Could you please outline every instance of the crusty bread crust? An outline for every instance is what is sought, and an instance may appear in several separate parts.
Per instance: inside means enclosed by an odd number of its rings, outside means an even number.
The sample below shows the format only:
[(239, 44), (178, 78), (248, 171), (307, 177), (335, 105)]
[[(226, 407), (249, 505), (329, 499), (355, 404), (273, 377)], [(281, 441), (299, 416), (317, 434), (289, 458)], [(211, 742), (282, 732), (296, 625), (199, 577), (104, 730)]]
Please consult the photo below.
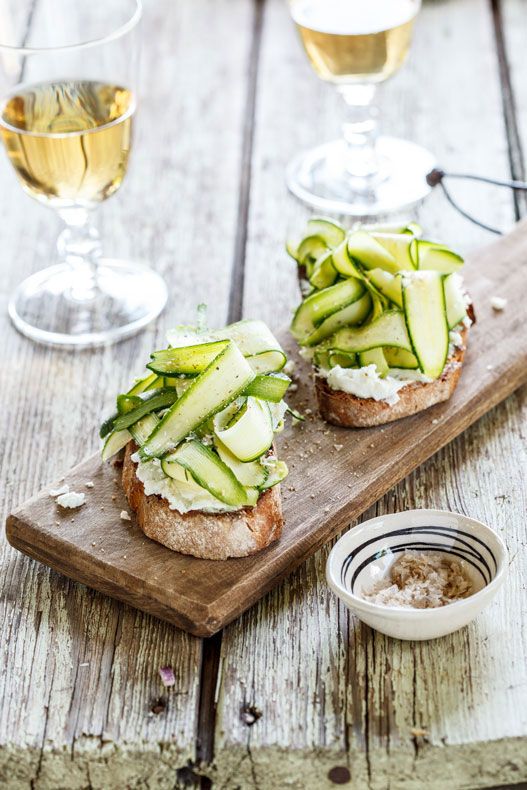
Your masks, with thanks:
[(222, 560), (232, 557), (243, 557), (259, 551), (278, 539), (282, 533), (283, 521), (279, 485), (275, 486), (262, 494), (256, 506), (229, 513), (208, 513), (201, 511), (192, 511), (185, 513), (170, 509), (168, 502), (160, 496), (145, 495), (143, 484), (136, 475), (136, 464), (130, 459), (137, 447), (131, 442), (126, 446), (122, 474), (123, 488), (129, 503), (136, 515), (138, 525), (148, 537), (175, 551), (205, 559)]
[(468, 331), (465, 327), (461, 332), (463, 347), (457, 348), (440, 378), (430, 383), (413, 382), (398, 391), (399, 399), (393, 406), (383, 401), (377, 401), (372, 398), (361, 398), (345, 392), (331, 389), (326, 379), (315, 374), (315, 387), (320, 414), (324, 420), (338, 426), (359, 428), (381, 425), (412, 415), (450, 398), (457, 385), (461, 372), (467, 340)]

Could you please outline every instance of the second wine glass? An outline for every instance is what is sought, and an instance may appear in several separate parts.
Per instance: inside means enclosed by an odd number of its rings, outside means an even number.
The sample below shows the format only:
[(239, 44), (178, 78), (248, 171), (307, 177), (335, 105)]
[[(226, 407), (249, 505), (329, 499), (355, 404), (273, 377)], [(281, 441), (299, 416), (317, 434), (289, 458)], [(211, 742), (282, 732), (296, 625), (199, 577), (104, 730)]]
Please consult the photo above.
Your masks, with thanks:
[(394, 75), (404, 62), (409, 52), (414, 21), (420, 7), (420, 0), (290, 0), (291, 13), (310, 63), (320, 78), (334, 85), (342, 97), (345, 114), (341, 139), (320, 146), (296, 157), (287, 169), (287, 184), (291, 191), (303, 201), (321, 210), (356, 216), (373, 216), (398, 210), (418, 202), (430, 191), (425, 177), (435, 164), (434, 156), (425, 149), (409, 141), (378, 135), (378, 111), (374, 101), (377, 85)]

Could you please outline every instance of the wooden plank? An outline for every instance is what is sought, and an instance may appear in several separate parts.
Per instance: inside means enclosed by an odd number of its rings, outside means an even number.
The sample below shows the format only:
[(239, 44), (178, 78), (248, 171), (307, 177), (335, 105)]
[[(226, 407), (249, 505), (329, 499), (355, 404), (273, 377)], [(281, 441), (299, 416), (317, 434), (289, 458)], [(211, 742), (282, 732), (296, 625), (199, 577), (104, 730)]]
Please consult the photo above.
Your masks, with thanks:
[[(8, 540), (17, 548), (69, 576), (201, 636), (210, 636), (241, 613), (412, 470), (527, 380), (527, 328), (522, 318), (527, 289), (524, 279), (524, 263), (527, 252), (527, 223), (476, 255), (466, 265), (466, 283), (478, 308), (478, 323), (470, 330), (469, 352), (457, 390), (451, 400), (412, 417), (382, 427), (357, 431), (329, 427), (319, 418), (313, 417), (301, 427), (290, 426), (277, 440), (279, 455), (287, 459), (291, 472), (283, 489), (283, 510), (286, 527), (280, 540), (264, 551), (250, 557), (220, 562), (201, 560), (177, 554), (145, 538), (141, 530), (120, 523), (119, 512), (127, 507), (119, 476), (112, 464), (102, 464), (96, 455), (64, 477), (72, 490), (81, 491), (87, 478), (95, 483), (94, 493), (87, 494), (87, 505), (72, 514), (62, 512), (45, 488), (8, 518)], [(288, 333), (281, 337), (291, 359), (296, 359), (299, 385), (290, 402), (316, 414), (309, 364), (301, 360)], [(490, 305), (490, 294), (499, 293), (511, 303), (506, 313), (497, 314)]]
[[(364, 518), (405, 508), (432, 507), (460, 510), (495, 525), (506, 539), (514, 559), (510, 584), (488, 613), (467, 630), (440, 641), (416, 646), (392, 641), (363, 628), (326, 589), (324, 568), (329, 547), (320, 551), (282, 585), (224, 631), (218, 692), (214, 777), (230, 778), (245, 788), (330, 788), (349, 771), (353, 788), (472, 788), (525, 779), (525, 633), (520, 574), (525, 566), (523, 510), (525, 506), (525, 449), (521, 427), (527, 413), (527, 393), (524, 388), (491, 412), (415, 472), (364, 514)], [(442, 167), (507, 176), (508, 161), (492, 26), (488, 7), (483, 0), (458, 0), (454, 2), (426, 2), (419, 18), (412, 55), (406, 68), (383, 88), (382, 105), (384, 129), (409, 137), (435, 150)], [(283, 257), (283, 239), (298, 227), (306, 212), (275, 186), (283, 180), (284, 167), (294, 152), (337, 135), (338, 104), (335, 96), (310, 73), (287, 19), (287, 7), (278, 2), (267, 2), (261, 58), (246, 272), (245, 314), (286, 321), (298, 299), (294, 269)], [(488, 241), (489, 235), (458, 217), (439, 194), (433, 194), (416, 214), (428, 232), (465, 252)], [(507, 228), (515, 217), (509, 192), (458, 184), (455, 197), (482, 218)], [(248, 708), (258, 708), (262, 716), (255, 721)], [(281, 75), (279, 92), (275, 88), (276, 74)], [(426, 736), (415, 734), (414, 728), (425, 729)], [(452, 89), (462, 81), (463, 90)]]
[[(6, 316), (7, 297), (22, 277), (50, 263), (58, 224), (52, 214), (24, 196), (4, 157), (0, 161), (3, 189), (0, 195), (3, 276), (0, 288), (0, 332), (3, 342), (0, 431), (3, 438), (0, 463), (1, 521), (13, 507), (97, 447), (96, 426), (101, 415), (110, 408), (114, 392), (135, 372), (153, 346), (163, 340), (166, 327), (194, 318), (196, 301), (208, 301), (212, 322), (225, 322), (237, 226), (240, 155), (253, 8), (242, 0), (202, 0), (191, 3), (152, 0), (146, 6), (141, 94), (132, 164), (121, 194), (100, 209), (103, 237), (108, 254), (147, 260), (166, 277), (170, 292), (169, 306), (159, 322), (136, 338), (107, 349), (73, 354), (39, 348), (18, 336)], [(5, 787), (121, 787), (149, 782), (158, 787), (174, 787), (177, 769), (195, 756), (201, 641), (65, 579), (13, 551), (1, 540), (2, 653), (0, 679), (0, 784)], [(177, 686), (165, 691), (157, 673), (162, 663), (174, 666)], [(151, 706), (161, 696), (166, 706), (153, 715)], [(218, 241), (211, 256), (211, 226)], [(217, 48), (217, 39), (230, 41), (228, 49)]]
[[(508, 79), (505, 85), (504, 96), (504, 104), (510, 120), (511, 133), (509, 137), (509, 145), (512, 177), (526, 181), (525, 152), (527, 145), (527, 91), (523, 74), (524, 66), (525, 39), (527, 24), (524, 4), (519, 0), (508, 0), (504, 2), (493, 0), (496, 24), (502, 47), (502, 61), (508, 72)], [(527, 192), (516, 192), (517, 209), (520, 216), (524, 215), (527, 210)]]

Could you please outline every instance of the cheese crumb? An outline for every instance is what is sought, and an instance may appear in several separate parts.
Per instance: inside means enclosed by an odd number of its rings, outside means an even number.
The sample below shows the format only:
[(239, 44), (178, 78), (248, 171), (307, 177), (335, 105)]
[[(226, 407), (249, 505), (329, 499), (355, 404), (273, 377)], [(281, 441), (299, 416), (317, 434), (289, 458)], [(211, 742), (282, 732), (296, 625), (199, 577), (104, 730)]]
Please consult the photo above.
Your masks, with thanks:
[(73, 492), (66, 492), (58, 496), (56, 500), (57, 504), (64, 508), (69, 508), (74, 509), (79, 507), (85, 504), (85, 494), (72, 491)]
[(69, 492), (69, 486), (68, 484), (64, 484), (64, 485), (57, 489), (53, 489), (49, 491), (49, 496), (55, 498), (61, 495), (66, 494)]
[(120, 512), (120, 516), (121, 520), (126, 521), (131, 521), (131, 517), (127, 511), (123, 510)]
[(505, 309), (508, 300), (502, 297), (496, 296), (491, 298), (490, 302), (492, 307), (496, 311), (501, 311)]

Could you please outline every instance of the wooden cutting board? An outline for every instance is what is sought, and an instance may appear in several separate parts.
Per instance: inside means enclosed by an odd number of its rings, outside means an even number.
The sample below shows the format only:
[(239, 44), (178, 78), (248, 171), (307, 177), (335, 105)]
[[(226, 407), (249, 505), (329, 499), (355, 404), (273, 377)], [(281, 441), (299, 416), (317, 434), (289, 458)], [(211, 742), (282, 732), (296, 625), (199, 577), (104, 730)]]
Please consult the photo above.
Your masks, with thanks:
[[(283, 343), (297, 363), (297, 390), (287, 400), (302, 410), (312, 409), (309, 420), (302, 426), (288, 427), (278, 439), (280, 457), (287, 461), (291, 472), (282, 489), (285, 524), (282, 540), (253, 557), (216, 562), (179, 555), (146, 538), (134, 524), (120, 519), (120, 511), (129, 509), (120, 485), (120, 469), (111, 463), (102, 464), (97, 453), (64, 475), (71, 490), (86, 492), (87, 504), (79, 509), (63, 511), (48, 494), (65, 481), (56, 481), (17, 509), (7, 520), (7, 538), (15, 548), (80, 582), (170, 622), (198, 636), (209, 636), (238, 616), (411, 471), (527, 380), (527, 223), (522, 223), (510, 234), (475, 255), (466, 263), (465, 278), (475, 303), (478, 324), (470, 330), (468, 352), (460, 383), (452, 399), (410, 418), (374, 429), (346, 430), (327, 425), (317, 418), (308, 366), (299, 358), (286, 330), (280, 334)], [(494, 294), (508, 299), (505, 311), (493, 311), (490, 301)]]

